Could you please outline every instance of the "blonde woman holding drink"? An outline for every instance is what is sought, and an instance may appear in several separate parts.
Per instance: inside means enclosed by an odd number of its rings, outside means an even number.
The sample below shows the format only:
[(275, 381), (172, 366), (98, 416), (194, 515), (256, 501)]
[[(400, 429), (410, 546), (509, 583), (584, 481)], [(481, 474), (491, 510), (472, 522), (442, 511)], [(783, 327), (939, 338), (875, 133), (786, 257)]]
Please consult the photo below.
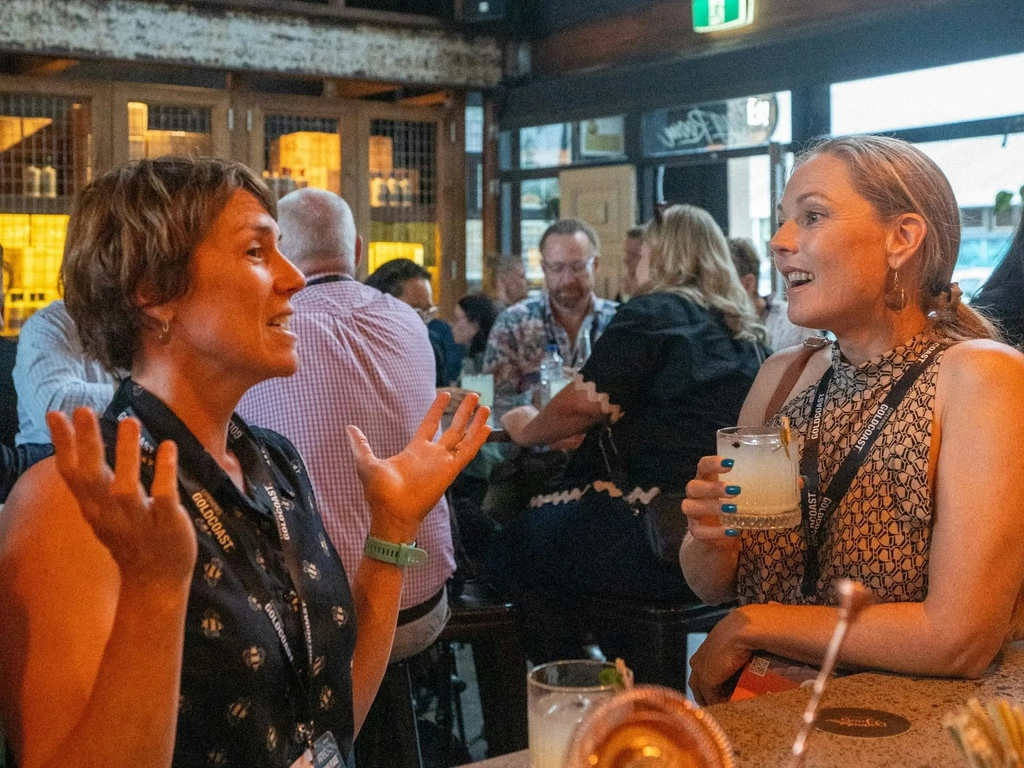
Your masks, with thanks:
[[(802, 156), (779, 205), (780, 227), (771, 242), (777, 265), (789, 284), (789, 319), (797, 325), (831, 330), (837, 341), (818, 350), (795, 348), (776, 353), (763, 367), (742, 409), (739, 425), (779, 424), (787, 416), (798, 444), (802, 438), (801, 473), (806, 476), (801, 525), (788, 530), (736, 530), (721, 525), (742, 499), (743, 487), (728, 495), (730, 461), (720, 456), (703, 457), (682, 506), (690, 527), (679, 556), (688, 584), (706, 602), (719, 603), (739, 597), (743, 604), (716, 627), (692, 660), (691, 686), (699, 700), (710, 704), (729, 694), (725, 685), (758, 650), (820, 664), (836, 620), (835, 581), (846, 576), (866, 584), (877, 600), (851, 629), (839, 661), (848, 667), (884, 669), (905, 674), (974, 677), (985, 670), (1004, 641), (1022, 628), (1021, 587), (1024, 576), (1024, 499), (1019, 492), (1024, 483), (1024, 355), (997, 341), (993, 327), (960, 301), (959, 288), (949, 283), (959, 250), (959, 211), (948, 181), (934, 163), (914, 146), (888, 137), (831, 138)], [(778, 392), (785, 403), (773, 411)]]

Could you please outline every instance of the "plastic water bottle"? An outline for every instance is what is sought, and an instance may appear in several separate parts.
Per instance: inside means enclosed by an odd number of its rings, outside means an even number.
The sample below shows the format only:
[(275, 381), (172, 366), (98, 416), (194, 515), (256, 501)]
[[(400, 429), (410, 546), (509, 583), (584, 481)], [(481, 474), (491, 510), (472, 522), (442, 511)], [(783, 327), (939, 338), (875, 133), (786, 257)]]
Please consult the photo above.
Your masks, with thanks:
[(576, 346), (573, 367), (576, 371), (580, 370), (590, 357), (592, 348), (592, 344), (589, 324), (583, 327), (580, 331)]
[(557, 382), (563, 378), (563, 361), (556, 344), (548, 344), (541, 362), (540, 371), (541, 407), (545, 406), (551, 399), (552, 382)]

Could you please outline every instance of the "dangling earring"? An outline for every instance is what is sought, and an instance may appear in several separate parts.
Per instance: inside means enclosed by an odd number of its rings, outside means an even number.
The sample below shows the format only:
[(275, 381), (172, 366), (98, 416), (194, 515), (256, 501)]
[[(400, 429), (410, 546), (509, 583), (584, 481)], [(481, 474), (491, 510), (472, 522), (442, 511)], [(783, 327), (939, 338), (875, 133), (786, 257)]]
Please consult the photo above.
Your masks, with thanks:
[(169, 321), (165, 320), (161, 322), (161, 325), (157, 337), (160, 344), (167, 345), (170, 343), (170, 338)]
[(884, 302), (887, 308), (897, 313), (902, 311), (907, 306), (907, 297), (906, 292), (899, 280), (898, 270), (890, 268), (886, 278), (886, 291), (884, 297)]

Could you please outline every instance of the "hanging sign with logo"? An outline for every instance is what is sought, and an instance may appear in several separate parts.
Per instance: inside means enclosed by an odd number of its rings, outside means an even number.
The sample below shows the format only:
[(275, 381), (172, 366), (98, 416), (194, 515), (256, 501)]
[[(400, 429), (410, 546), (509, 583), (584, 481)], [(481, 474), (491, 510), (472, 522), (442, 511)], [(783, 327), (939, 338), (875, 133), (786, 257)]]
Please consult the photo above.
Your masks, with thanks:
[(659, 110), (644, 114), (642, 134), (645, 156), (669, 155), (761, 146), (767, 144), (775, 132), (778, 122), (778, 103), (775, 93), (723, 101)]
[(699, 33), (713, 32), (731, 29), (752, 24), (754, 0), (692, 0), (693, 30)]

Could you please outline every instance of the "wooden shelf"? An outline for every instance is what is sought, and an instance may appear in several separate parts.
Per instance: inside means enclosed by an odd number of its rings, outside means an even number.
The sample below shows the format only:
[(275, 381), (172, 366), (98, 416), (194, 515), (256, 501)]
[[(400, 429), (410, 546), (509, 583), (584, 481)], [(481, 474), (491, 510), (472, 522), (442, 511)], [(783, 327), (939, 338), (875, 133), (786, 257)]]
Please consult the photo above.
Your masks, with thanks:
[(41, 197), (30, 197), (22, 195), (1, 194), (0, 199), (0, 213), (29, 214), (69, 214), (72, 206), (73, 196)]
[(370, 207), (371, 221), (381, 222), (389, 224), (414, 223), (436, 223), (436, 211), (433, 205), (428, 206), (396, 207)]

